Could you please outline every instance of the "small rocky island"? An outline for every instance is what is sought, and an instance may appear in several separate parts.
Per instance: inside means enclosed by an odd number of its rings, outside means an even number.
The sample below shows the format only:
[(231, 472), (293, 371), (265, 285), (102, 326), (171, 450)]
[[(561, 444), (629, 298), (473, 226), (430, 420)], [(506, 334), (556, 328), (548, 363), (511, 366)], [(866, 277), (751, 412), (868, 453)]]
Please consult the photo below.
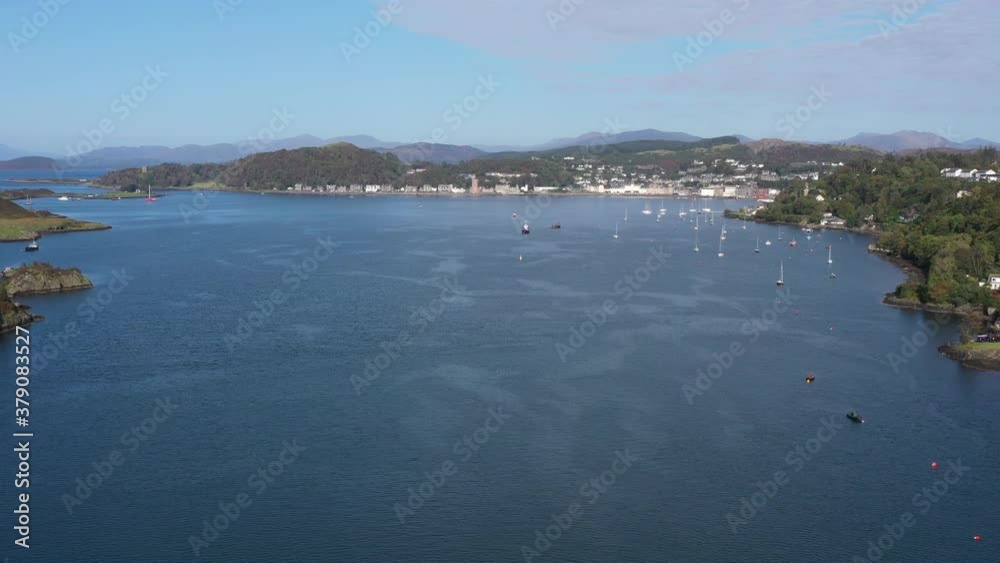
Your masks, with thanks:
[(0, 277), (0, 333), (11, 331), (18, 326), (24, 326), (35, 321), (42, 320), (41, 316), (32, 314), (29, 307), (14, 301), (13, 297), (86, 289), (93, 288), (92, 282), (76, 268), (63, 269), (54, 267), (48, 263), (36, 262), (31, 264), (24, 264), (16, 268), (6, 268)]

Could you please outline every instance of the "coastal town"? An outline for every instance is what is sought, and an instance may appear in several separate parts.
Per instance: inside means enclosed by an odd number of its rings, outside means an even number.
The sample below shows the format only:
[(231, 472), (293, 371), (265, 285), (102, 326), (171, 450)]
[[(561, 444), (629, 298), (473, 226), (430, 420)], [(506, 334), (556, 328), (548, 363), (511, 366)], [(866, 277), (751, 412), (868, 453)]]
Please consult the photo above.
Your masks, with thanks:
[[(593, 160), (565, 157), (558, 163), (566, 169), (571, 180), (562, 185), (547, 185), (534, 173), (488, 171), (483, 174), (462, 174), (460, 183), (436, 184), (403, 182), (399, 184), (328, 184), (319, 186), (297, 183), (284, 189), (288, 192), (343, 194), (390, 194), (523, 195), (549, 193), (599, 195), (715, 198), (759, 200), (765, 202), (772, 201), (781, 191), (781, 186), (795, 180), (816, 181), (843, 166), (844, 162), (804, 162), (791, 167), (799, 171), (782, 173), (765, 167), (763, 163), (745, 162), (735, 159), (694, 160), (677, 170), (655, 165), (612, 165)], [(416, 177), (427, 170), (419, 166), (407, 171), (407, 178)]]

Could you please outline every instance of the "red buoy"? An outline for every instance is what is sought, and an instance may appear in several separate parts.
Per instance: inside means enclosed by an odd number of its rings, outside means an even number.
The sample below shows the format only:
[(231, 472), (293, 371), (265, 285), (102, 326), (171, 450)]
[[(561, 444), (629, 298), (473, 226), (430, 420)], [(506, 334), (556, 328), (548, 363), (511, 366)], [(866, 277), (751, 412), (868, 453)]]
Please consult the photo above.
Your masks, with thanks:
[(931, 463), (931, 468), (936, 470), (938, 466), (937, 462), (935, 461)]
[(979, 542), (982, 539), (980, 535), (976, 535), (974, 536), (973, 537), (974, 541), (975, 541)]

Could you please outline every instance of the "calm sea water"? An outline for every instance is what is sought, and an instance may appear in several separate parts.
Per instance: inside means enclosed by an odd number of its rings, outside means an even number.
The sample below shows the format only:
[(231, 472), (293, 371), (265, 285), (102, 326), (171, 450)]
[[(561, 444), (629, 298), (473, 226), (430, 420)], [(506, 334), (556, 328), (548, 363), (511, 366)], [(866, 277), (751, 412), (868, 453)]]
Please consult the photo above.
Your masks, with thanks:
[[(676, 214), (682, 202), (667, 199), (663, 224), (641, 214), (642, 200), (560, 198), (544, 202), (527, 238), (510, 214), (535, 216), (528, 199), (282, 197), (174, 192), (156, 202), (37, 200), (36, 207), (113, 225), (110, 231), (44, 237), (37, 259), (81, 268), (98, 286), (91, 291), (23, 299), (47, 319), (31, 327), (31, 551), (12, 546), (14, 453), (4, 455), (7, 556), (19, 561), (259, 561), (522, 561), (522, 545), (539, 551), (541, 560), (606, 561), (850, 561), (910, 511), (916, 520), (882, 555), (893, 561), (1000, 561), (998, 450), (1000, 376), (965, 369), (937, 354), (936, 345), (956, 337), (956, 322), (944, 326), (902, 364), (891, 360), (932, 316), (880, 306), (880, 297), (904, 278), (894, 266), (866, 253), (867, 239), (834, 233), (806, 234), (766, 227), (729, 222), (724, 258), (717, 257), (720, 223), (699, 229), (702, 253), (693, 253), (694, 227)], [(14, 432), (14, 341), (0, 339), (9, 432)], [(931, 503), (922, 492), (944, 478), (949, 460), (971, 467)], [(22, 245), (0, 245), (2, 266), (23, 261)], [(734, 532), (726, 514), (739, 518), (742, 498), (759, 506)], [(721, 375), (688, 401), (700, 370)], [(775, 283), (782, 258), (789, 295), (777, 296)], [(587, 323), (606, 303), (615, 312), (596, 328)], [(849, 425), (843, 414), (856, 407), (867, 417), (864, 425)], [(778, 470), (788, 474), (780, 486), (766, 483)], [(172, 413), (156, 410), (158, 400), (178, 405)], [(196, 558), (190, 537), (204, 541)]]

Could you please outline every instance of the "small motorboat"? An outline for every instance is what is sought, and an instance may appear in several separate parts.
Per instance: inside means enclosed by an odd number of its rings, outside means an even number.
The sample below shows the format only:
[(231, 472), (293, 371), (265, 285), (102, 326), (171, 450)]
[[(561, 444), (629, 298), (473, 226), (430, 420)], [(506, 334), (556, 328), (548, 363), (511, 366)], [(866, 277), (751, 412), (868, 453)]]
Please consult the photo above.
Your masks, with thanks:
[(60, 196), (58, 199), (57, 197), (57, 201), (70, 201), (70, 198), (67, 196)]
[(805, 380), (807, 384), (810, 384), (815, 380), (815, 376), (813, 374), (809, 374)]
[(512, 218), (517, 218), (517, 213), (515, 212), (512, 213)]
[(837, 274), (832, 272), (831, 271), (830, 277), (831, 279), (835, 279), (837, 278)]
[(855, 410), (850, 411), (852, 412), (847, 413), (846, 417), (857, 423), (863, 423), (864, 421), (860, 413)]
[(26, 253), (27, 252), (35, 252), (39, 250), (39, 246), (35, 240), (32, 240), (25, 248)]
[(553, 223), (550, 228), (553, 229), (561, 229), (561, 224), (559, 223)]
[(525, 222), (522, 227), (522, 235), (529, 235), (530, 233), (530, 228), (529, 223)]
[(797, 242), (794, 238), (789, 244), (790, 247), (797, 247)]
[(768, 239), (765, 243), (766, 246), (771, 246), (772, 244), (773, 243), (769, 240)]

